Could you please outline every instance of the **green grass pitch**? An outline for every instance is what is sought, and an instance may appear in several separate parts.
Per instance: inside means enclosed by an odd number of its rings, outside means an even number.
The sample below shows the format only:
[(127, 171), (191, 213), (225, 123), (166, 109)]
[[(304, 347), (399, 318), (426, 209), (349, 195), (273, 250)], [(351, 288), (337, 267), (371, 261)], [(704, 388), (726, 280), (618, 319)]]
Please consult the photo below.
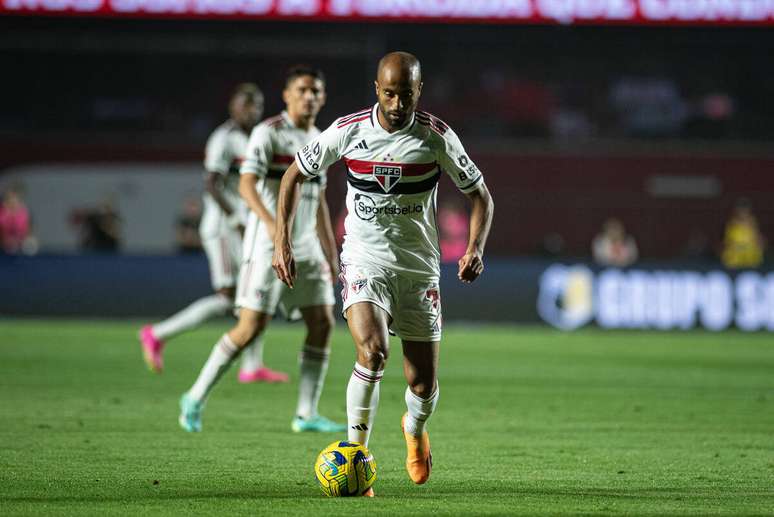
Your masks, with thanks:
[[(413, 487), (403, 470), (404, 446), (398, 420), (405, 409), (399, 341), (393, 341), (393, 355), (382, 383), (381, 402), (370, 447), (379, 465), (375, 499), (326, 499), (318, 490), (311, 467), (318, 451), (339, 436), (290, 433), (296, 385), (239, 385), (232, 369), (213, 393), (204, 414), (204, 433), (191, 435), (177, 428), (177, 400), (193, 381), (214, 342), (230, 322), (215, 323), (172, 341), (167, 349), (165, 374), (157, 376), (145, 370), (135, 337), (136, 322), (0, 320), (0, 515), (48, 514), (101, 515), (220, 514), (387, 515), (774, 515), (774, 340), (770, 334), (650, 333), (586, 331), (566, 334), (542, 328), (500, 327), (448, 327), (442, 347), (439, 408), (429, 424), (435, 463), (429, 484)], [(345, 418), (344, 395), (354, 356), (349, 335), (341, 324), (335, 334), (332, 359), (320, 412), (341, 421)], [(266, 363), (295, 374), (302, 327), (278, 325), (268, 330)]]

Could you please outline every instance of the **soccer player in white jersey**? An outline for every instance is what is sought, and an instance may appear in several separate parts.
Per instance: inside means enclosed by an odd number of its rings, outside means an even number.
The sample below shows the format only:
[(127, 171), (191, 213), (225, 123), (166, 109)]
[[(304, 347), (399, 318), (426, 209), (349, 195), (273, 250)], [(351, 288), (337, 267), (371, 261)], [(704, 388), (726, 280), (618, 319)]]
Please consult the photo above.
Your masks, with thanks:
[(342, 157), (348, 169), (347, 213), (341, 264), (343, 309), (356, 347), (356, 363), (347, 388), (348, 440), (367, 445), (379, 399), (379, 384), (389, 354), (388, 327), (402, 339), (404, 373), (408, 383), (405, 395), (407, 410), (401, 421), (407, 448), (406, 467), (410, 478), (419, 485), (428, 481), (432, 462), (429, 438), (424, 426), (436, 407), (439, 391), (436, 375), (442, 324), (439, 287), (440, 262), (435, 206), (438, 179), (445, 172), (471, 201), (470, 232), (466, 253), (459, 259), (458, 278), (465, 283), (473, 282), (483, 271), (483, 251), (492, 221), (493, 202), (479, 171), (452, 130), (437, 117), (416, 109), (422, 86), (420, 64), (412, 54), (395, 51), (380, 60), (375, 85), (378, 102), (372, 107), (339, 119), (295, 155), (295, 160), (283, 177), (280, 190), (273, 264), (279, 278), (292, 287), (300, 270), (294, 256), (294, 237), (288, 231), (296, 196), (296, 183), (305, 184)]
[(293, 431), (340, 432), (347, 428), (320, 415), (317, 408), (327, 370), (330, 338), (334, 320), (333, 272), (338, 268), (335, 243), (325, 196), (325, 171), (321, 170), (314, 180), (303, 185), (293, 229), (295, 248), (298, 258), (299, 276), (296, 289), (291, 291), (277, 278), (272, 269), (273, 243), (277, 195), (282, 175), (297, 151), (321, 132), (314, 125), (315, 119), (325, 100), (324, 80), (321, 71), (300, 65), (289, 70), (283, 96), (287, 109), (277, 116), (264, 121), (253, 130), (248, 145), (246, 157), (242, 164), (239, 191), (250, 210), (244, 241), (244, 256), (237, 288), (236, 304), (240, 308), (238, 324), (220, 338), (193, 386), (181, 398), (180, 424), (187, 431), (201, 431), (201, 415), (204, 403), (209, 393), (243, 348), (262, 334), (281, 302), (287, 310), (299, 308), (308, 330), (300, 355), (299, 393), (296, 414), (291, 424)]
[[(205, 176), (204, 210), (199, 229), (203, 246), (208, 259), (214, 294), (201, 298), (165, 320), (142, 328), (139, 333), (144, 359), (150, 370), (159, 373), (163, 370), (163, 351), (166, 341), (184, 332), (197, 327), (211, 318), (228, 314), (234, 305), (235, 286), (241, 258), (241, 243), (247, 209), (239, 194), (239, 168), (243, 160), (250, 132), (262, 116), (264, 103), (263, 93), (254, 83), (243, 83), (236, 88), (229, 102), (229, 119), (218, 127), (210, 136), (206, 146), (204, 164)], [(257, 339), (242, 356), (242, 365), (238, 377), (241, 382), (288, 382), (287, 374), (269, 369), (263, 365), (263, 342)]]

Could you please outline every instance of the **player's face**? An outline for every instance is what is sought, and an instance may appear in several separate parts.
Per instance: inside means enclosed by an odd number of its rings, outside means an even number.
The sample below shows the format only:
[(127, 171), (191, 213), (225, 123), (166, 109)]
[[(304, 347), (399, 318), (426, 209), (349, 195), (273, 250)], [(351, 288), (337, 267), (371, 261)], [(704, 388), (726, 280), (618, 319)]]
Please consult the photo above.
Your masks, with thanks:
[(283, 93), (283, 99), (287, 106), (288, 113), (293, 117), (298, 117), (306, 119), (311, 119), (315, 118), (324, 104), (326, 99), (325, 87), (323, 82), (319, 79), (307, 75), (303, 75), (295, 78), (287, 85)]
[(263, 113), (264, 101), (262, 96), (244, 95), (239, 95), (232, 101), (231, 108), (231, 117), (235, 120), (238, 125), (246, 130), (252, 129), (260, 120)]
[(421, 91), (422, 83), (408, 74), (393, 73), (387, 70), (380, 75), (375, 83), (377, 97), (380, 110), (383, 117), (392, 130), (400, 129), (408, 123), (417, 106)]

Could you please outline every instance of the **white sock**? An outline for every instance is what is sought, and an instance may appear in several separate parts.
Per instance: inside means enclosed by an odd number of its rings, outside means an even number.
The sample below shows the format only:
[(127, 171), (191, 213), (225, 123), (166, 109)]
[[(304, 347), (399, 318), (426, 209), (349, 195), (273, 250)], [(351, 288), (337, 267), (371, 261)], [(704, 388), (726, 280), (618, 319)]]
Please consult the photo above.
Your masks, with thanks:
[(232, 341), (227, 334), (224, 334), (214, 347), (211, 353), (194, 384), (188, 392), (189, 396), (198, 401), (204, 401), (212, 389), (229, 367), (239, 353), (239, 349)]
[(356, 363), (347, 388), (346, 399), (348, 422), (348, 441), (360, 443), (367, 446), (379, 400), (379, 386), (384, 370), (372, 371)]
[(408, 386), (405, 393), (405, 399), (408, 410), (408, 414), (404, 422), (404, 428), (405, 432), (413, 436), (418, 437), (422, 436), (427, 421), (434, 411), (439, 397), (439, 387), (436, 385), (436, 389), (428, 399), (423, 399), (414, 394)]
[(318, 405), (328, 367), (329, 357), (329, 350), (311, 346), (306, 344), (299, 355), (300, 369), (299, 390), (296, 415), (306, 419), (318, 415)]
[(221, 316), (226, 314), (233, 304), (229, 297), (219, 294), (215, 294), (200, 299), (194, 302), (187, 307), (163, 321), (152, 326), (153, 333), (159, 340), (163, 340), (171, 338), (178, 334), (196, 327), (200, 325), (204, 322), (216, 316)]
[(263, 366), (263, 351), (264, 341), (262, 336), (257, 336), (243, 351), (241, 357), (240, 371), (254, 372)]

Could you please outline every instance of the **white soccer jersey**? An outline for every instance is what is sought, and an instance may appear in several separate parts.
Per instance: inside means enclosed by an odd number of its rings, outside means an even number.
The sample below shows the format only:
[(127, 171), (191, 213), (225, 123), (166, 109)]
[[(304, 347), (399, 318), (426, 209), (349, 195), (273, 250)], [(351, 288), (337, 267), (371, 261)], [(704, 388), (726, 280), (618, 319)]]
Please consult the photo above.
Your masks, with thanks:
[[(319, 128), (313, 127), (307, 130), (296, 127), (284, 110), (280, 115), (264, 121), (255, 128), (250, 136), (246, 156), (239, 171), (243, 174), (248, 173), (255, 174), (260, 178), (256, 187), (263, 203), (272, 215), (276, 215), (279, 188), (282, 176), (292, 162), (294, 154), (312, 139), (320, 134)], [(293, 250), (297, 259), (302, 260), (323, 257), (316, 226), (320, 195), (326, 180), (326, 172), (323, 167), (313, 180), (303, 184), (292, 231)], [(243, 251), (245, 259), (263, 254), (268, 255), (273, 254), (274, 244), (258, 216), (251, 211), (248, 218)]]
[[(245, 206), (238, 193), (239, 177), (239, 168), (244, 156), (249, 136), (231, 119), (222, 124), (212, 133), (207, 142), (204, 163), (206, 174), (213, 172), (223, 175), (225, 186), (223, 190), (223, 195), (234, 210), (242, 214), (246, 212)], [(226, 217), (221, 208), (207, 191), (203, 196), (204, 201), (202, 219), (200, 226), (200, 233), (204, 239), (219, 237), (229, 230), (226, 221)]]
[(378, 104), (370, 108), (338, 119), (327, 129), (296, 154), (295, 160), (303, 174), (313, 178), (336, 161), (343, 158), (348, 169), (347, 213), (342, 256), (342, 264), (371, 264), (407, 275), (424, 278), (440, 276), (440, 253), (435, 212), (437, 185), (441, 172), (446, 172), (463, 193), (472, 192), (483, 181), (481, 172), (469, 158), (457, 136), (447, 125), (431, 114), (417, 110), (407, 126), (391, 134), (382, 128), (377, 119)]

